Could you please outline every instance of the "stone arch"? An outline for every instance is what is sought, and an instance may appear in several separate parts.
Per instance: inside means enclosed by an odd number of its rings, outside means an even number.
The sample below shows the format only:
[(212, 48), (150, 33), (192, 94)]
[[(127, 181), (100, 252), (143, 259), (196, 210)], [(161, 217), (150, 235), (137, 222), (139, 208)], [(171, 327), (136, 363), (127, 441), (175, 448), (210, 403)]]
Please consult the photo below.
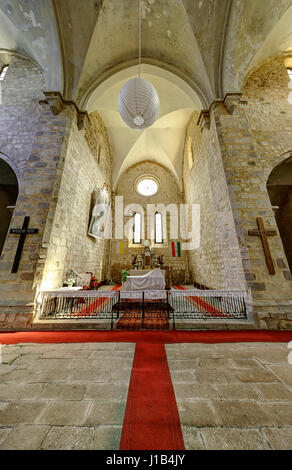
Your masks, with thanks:
[(275, 213), (275, 217), (289, 266), (292, 273), (292, 152), (288, 152), (285, 156), (287, 157), (283, 159), (277, 164), (270, 173), (267, 182), (267, 190)]
[(15, 172), (12, 167), (8, 164), (6, 159), (0, 158), (0, 218), (1, 222), (0, 227), (0, 255), (1, 255), (9, 227), (13, 211), (13, 206), (15, 206), (18, 194), (18, 188), (19, 188), (17, 176)]
[(266, 183), (268, 186), (268, 181), (270, 177), (271, 174), (275, 171), (276, 171), (276, 168), (283, 164), (285, 161), (291, 157), (292, 157), (292, 150), (290, 150), (286, 152), (281, 154), (282, 155), (275, 155), (273, 159), (272, 158), (269, 165), (270, 166), (265, 169), (265, 175)]
[(4, 79), (1, 83), (1, 96), (0, 117), (1, 123), (0, 146), (0, 158), (3, 157), (12, 168), (20, 180), (30, 154), (34, 137), (38, 127), (41, 114), (40, 100), (44, 99), (43, 91), (46, 87), (44, 75), (38, 64), (30, 59), (20, 55), (6, 52), (0, 49), (0, 66), (5, 63), (9, 66)]
[(20, 182), (20, 177), (21, 177), (19, 169), (12, 159), (12, 158), (5, 154), (4, 152), (0, 151), (0, 161), (1, 159), (3, 160), (11, 167), (15, 174), (17, 179), (18, 185)]

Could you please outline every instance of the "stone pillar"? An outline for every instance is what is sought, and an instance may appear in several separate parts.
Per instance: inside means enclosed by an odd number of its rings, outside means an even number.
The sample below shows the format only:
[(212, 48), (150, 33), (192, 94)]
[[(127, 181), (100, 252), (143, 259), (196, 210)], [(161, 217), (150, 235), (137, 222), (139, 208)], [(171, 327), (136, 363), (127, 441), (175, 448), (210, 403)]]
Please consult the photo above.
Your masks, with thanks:
[[(28, 235), (25, 241), (18, 272), (12, 275), (11, 271), (19, 239), (18, 235), (8, 234), (3, 250), (0, 262), (0, 328), (26, 328), (29, 324), (33, 314), (37, 282), (41, 278), (45, 259), (45, 252), (49, 242), (53, 220), (67, 147), (69, 134), (75, 112), (71, 103), (65, 103), (58, 93), (51, 93), (48, 100), (40, 102), (41, 114), (38, 127), (20, 185), (18, 198), (11, 222), (10, 227), (21, 228), (25, 216), (30, 216), (30, 227), (39, 229), (38, 234)], [(54, 107), (53, 96), (57, 97), (58, 107)]]
[(292, 303), (292, 285), (291, 280), (287, 278), (287, 263), (280, 236), (269, 237), (268, 242), (275, 267), (276, 275), (270, 275), (267, 266), (261, 239), (257, 237), (248, 235), (248, 230), (257, 228), (256, 217), (262, 217), (266, 229), (277, 229), (277, 226), (267, 190), (264, 176), (253, 143), (252, 137), (245, 114), (246, 103), (240, 101), (241, 94), (228, 94), (223, 101), (217, 101), (211, 106), (210, 117), (215, 126), (221, 154), (236, 231), (245, 278), (252, 291), (255, 317), (257, 326), (264, 328), (287, 328), (292, 327), (291, 321)]

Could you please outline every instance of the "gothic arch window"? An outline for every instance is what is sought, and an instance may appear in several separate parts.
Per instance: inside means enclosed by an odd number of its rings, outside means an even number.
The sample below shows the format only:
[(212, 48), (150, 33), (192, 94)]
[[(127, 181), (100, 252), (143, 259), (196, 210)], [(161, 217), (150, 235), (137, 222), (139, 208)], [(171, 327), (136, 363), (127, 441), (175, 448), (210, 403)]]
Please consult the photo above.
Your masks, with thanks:
[(4, 79), (9, 66), (10, 65), (4, 65), (4, 66), (0, 68), (0, 81), (3, 81)]
[(190, 136), (188, 139), (188, 145), (187, 149), (188, 157), (189, 169), (191, 170), (193, 166), (194, 162), (193, 150), (192, 139)]
[(142, 220), (141, 219), (141, 214), (137, 212), (137, 213), (134, 214), (133, 233), (133, 244), (140, 244), (141, 242), (141, 224)]
[(157, 212), (155, 214), (155, 243), (158, 244), (163, 243), (163, 239), (162, 220), (162, 214)]

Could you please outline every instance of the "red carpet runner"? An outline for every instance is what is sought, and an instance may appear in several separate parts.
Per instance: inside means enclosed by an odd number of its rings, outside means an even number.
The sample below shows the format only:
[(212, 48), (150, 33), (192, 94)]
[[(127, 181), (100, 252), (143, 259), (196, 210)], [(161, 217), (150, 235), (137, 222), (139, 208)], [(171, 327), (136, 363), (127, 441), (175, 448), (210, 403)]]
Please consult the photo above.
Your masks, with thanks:
[(220, 330), (198, 331), (125, 331), (98, 331), (94, 330), (70, 331), (24, 331), (0, 332), (0, 344), (37, 343), (60, 343), (105, 342), (121, 342), (166, 344), (177, 343), (226, 343), (249, 342), (288, 342), (292, 340), (292, 331), (254, 330), (241, 330), (232, 331)]
[(64, 331), (44, 332), (38, 331), (16, 332), (0, 332), (0, 344), (35, 343), (117, 342), (136, 342), (136, 347), (120, 444), (120, 450), (184, 450), (184, 446), (178, 411), (168, 366), (164, 343), (228, 343), (261, 341), (266, 342), (287, 342), (292, 340), (292, 331), (191, 331), (151, 331), (124, 331)]
[[(200, 312), (204, 315), (207, 316), (211, 314), (212, 317), (228, 317), (228, 315), (221, 312), (217, 309), (197, 296), (188, 296), (188, 299), (190, 303), (197, 307)], [(179, 290), (189, 290), (184, 287), (178, 284), (175, 284), (172, 286)]]
[(174, 392), (168, 367), (166, 354), (164, 344), (138, 343), (136, 347), (129, 388), (126, 408), (120, 444), (120, 450), (184, 450), (184, 445), (179, 416)]

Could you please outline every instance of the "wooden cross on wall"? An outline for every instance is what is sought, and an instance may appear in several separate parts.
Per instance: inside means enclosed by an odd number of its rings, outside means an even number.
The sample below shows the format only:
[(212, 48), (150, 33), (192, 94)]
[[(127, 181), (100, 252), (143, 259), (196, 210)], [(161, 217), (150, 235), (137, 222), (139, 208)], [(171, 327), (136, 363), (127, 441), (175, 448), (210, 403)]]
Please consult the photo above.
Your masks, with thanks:
[(13, 234), (20, 235), (20, 237), (15, 257), (11, 273), (17, 273), (24, 244), (27, 235), (31, 234), (35, 234), (38, 233), (38, 229), (29, 229), (28, 227), (30, 218), (29, 216), (25, 216), (22, 228), (20, 229), (10, 229), (10, 233)]
[(263, 220), (260, 216), (258, 219), (257, 217), (258, 230), (250, 230), (248, 231), (248, 235), (253, 236), (260, 236), (262, 242), (265, 255), (268, 268), (271, 275), (275, 275), (274, 263), (273, 262), (271, 255), (267, 238), (269, 236), (273, 236), (277, 235), (277, 231), (275, 230), (265, 230), (264, 227)]

